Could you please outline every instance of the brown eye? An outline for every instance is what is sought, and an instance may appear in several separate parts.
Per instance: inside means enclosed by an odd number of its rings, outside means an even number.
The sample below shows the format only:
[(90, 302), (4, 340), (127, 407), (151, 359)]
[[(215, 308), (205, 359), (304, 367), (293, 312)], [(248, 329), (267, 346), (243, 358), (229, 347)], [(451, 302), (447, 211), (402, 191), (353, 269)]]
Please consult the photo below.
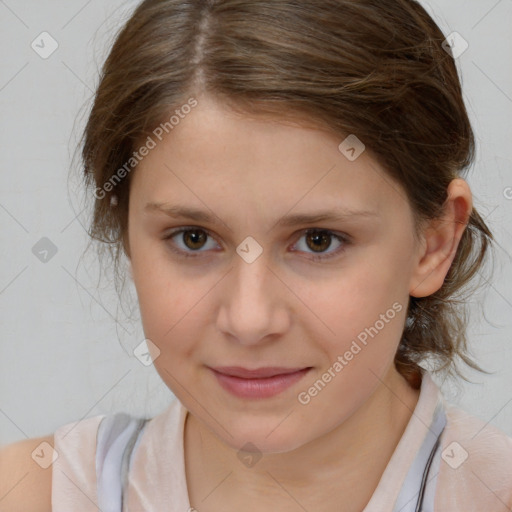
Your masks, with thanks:
[(306, 237), (306, 242), (309, 248), (316, 252), (322, 252), (326, 250), (330, 247), (331, 243), (332, 235), (327, 234), (327, 236), (325, 231), (315, 231), (307, 234)]
[[(343, 252), (346, 246), (350, 244), (350, 237), (347, 235), (336, 234), (328, 230), (315, 228), (305, 231), (296, 246), (299, 246), (300, 252), (304, 252), (309, 254), (309, 259), (315, 261), (321, 261), (335, 256)], [(333, 239), (337, 242), (338, 246), (332, 251), (326, 252), (333, 244)], [(304, 239), (306, 243), (301, 243), (302, 239)]]
[(191, 228), (182, 228), (173, 231), (164, 237), (164, 240), (169, 241), (169, 246), (173, 252), (177, 253), (186, 257), (191, 256), (191, 257), (200, 256), (209, 249), (215, 248), (215, 243), (212, 247), (208, 247), (208, 239), (214, 240), (207, 231), (199, 228), (189, 227)]
[(206, 235), (203, 231), (199, 230), (189, 230), (181, 232), (183, 233), (182, 239), (186, 246), (192, 250), (196, 250), (202, 248), (206, 240), (208, 235)]

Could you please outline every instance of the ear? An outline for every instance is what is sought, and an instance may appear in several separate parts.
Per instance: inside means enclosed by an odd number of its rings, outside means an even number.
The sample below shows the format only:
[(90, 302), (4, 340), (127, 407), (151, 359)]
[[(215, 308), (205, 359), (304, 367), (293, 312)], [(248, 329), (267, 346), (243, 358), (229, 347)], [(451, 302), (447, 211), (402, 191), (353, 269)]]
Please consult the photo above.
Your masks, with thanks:
[(422, 243), (418, 253), (418, 262), (411, 277), (409, 294), (415, 297), (423, 297), (431, 295), (441, 288), (455, 256), (461, 238), (466, 227), (473, 207), (471, 190), (465, 180), (456, 177), (448, 186), (448, 196), (446, 200), (441, 218), (430, 221), (424, 229)]

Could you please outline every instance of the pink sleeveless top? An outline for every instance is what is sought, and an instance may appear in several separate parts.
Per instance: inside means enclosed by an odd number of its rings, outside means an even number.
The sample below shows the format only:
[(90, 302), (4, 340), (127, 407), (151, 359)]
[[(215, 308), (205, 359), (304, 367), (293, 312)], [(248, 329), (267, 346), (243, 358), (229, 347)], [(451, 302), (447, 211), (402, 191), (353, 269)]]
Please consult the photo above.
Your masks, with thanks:
[[(187, 410), (176, 398), (162, 413), (147, 421), (118, 413), (116, 421), (113, 416), (100, 415), (64, 425), (55, 431), (54, 448), (59, 456), (52, 466), (52, 511), (57, 512), (85, 512), (101, 510), (105, 512), (190, 512), (194, 510), (189, 501), (185, 471), (183, 434)], [(506, 512), (512, 510), (512, 438), (482, 420), (446, 403), (439, 389), (429, 374), (425, 372), (417, 405), (371, 499), (362, 512)]]

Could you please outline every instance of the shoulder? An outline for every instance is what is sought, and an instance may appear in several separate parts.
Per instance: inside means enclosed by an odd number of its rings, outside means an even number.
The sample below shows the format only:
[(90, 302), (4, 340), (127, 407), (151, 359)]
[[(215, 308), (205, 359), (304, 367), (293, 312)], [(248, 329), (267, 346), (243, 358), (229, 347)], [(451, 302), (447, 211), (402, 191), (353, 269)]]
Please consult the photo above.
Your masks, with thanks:
[(57, 428), (54, 434), (54, 447), (56, 454), (56, 459), (52, 466), (52, 503), (54, 511), (59, 511), (73, 510), (77, 512), (81, 511), (90, 510), (91, 502), (96, 504), (96, 457), (97, 435), (99, 426), (106, 415), (98, 415), (69, 423)]
[[(0, 512), (44, 512), (73, 510), (76, 512), (90, 510), (91, 503), (97, 503), (97, 475), (96, 468), (98, 433), (102, 432), (108, 446), (126, 425), (140, 425), (141, 419), (122, 413), (108, 415), (99, 415), (68, 423), (57, 428), (53, 434), (46, 436), (19, 441), (0, 448)], [(100, 429), (102, 422), (104, 427)]]
[(53, 457), (54, 435), (51, 435), (19, 441), (0, 448), (0, 512), (51, 512), (52, 508), (51, 500), (52, 478), (51, 462)]
[(53, 465), (52, 502), (54, 512), (84, 512), (90, 510), (91, 504), (105, 505), (104, 499), (115, 495), (119, 483), (117, 479), (124, 471), (123, 465), (127, 460), (124, 456), (125, 450), (131, 450), (142, 425), (148, 420), (122, 412), (117, 412), (87, 418), (64, 425), (55, 431), (55, 450), (58, 455)]
[(489, 422), (482, 419), (467, 412), (459, 407), (447, 404), (445, 407), (447, 419), (447, 424), (446, 441), (455, 442), (458, 440), (461, 445), (464, 443), (472, 452), (473, 458), (483, 465), (489, 464), (495, 467), (502, 465), (505, 472), (512, 478), (512, 438)]
[(459, 407), (445, 403), (447, 422), (445, 430), (442, 436), (440, 470), (439, 477), (441, 481), (440, 486), (446, 485), (447, 495), (450, 494), (450, 506), (460, 506), (471, 503), (478, 503), (484, 509), (493, 510), (501, 506), (512, 507), (512, 438), (488, 422), (476, 416), (470, 414)]

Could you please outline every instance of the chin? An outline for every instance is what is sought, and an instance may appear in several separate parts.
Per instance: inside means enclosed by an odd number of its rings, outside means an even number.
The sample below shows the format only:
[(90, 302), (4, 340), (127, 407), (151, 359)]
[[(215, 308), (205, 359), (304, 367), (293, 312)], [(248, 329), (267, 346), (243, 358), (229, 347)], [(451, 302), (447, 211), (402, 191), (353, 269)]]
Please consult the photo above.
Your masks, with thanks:
[(262, 421), (259, 426), (252, 421), (245, 429), (242, 425), (235, 426), (235, 424), (228, 429), (231, 436), (222, 430), (215, 426), (215, 435), (225, 444), (238, 451), (240, 450), (263, 454), (273, 454), (290, 452), (300, 447), (308, 442), (308, 439), (304, 437), (304, 429), (299, 425), (294, 429), (278, 427), (272, 432), (273, 427), (269, 427), (268, 422)]

